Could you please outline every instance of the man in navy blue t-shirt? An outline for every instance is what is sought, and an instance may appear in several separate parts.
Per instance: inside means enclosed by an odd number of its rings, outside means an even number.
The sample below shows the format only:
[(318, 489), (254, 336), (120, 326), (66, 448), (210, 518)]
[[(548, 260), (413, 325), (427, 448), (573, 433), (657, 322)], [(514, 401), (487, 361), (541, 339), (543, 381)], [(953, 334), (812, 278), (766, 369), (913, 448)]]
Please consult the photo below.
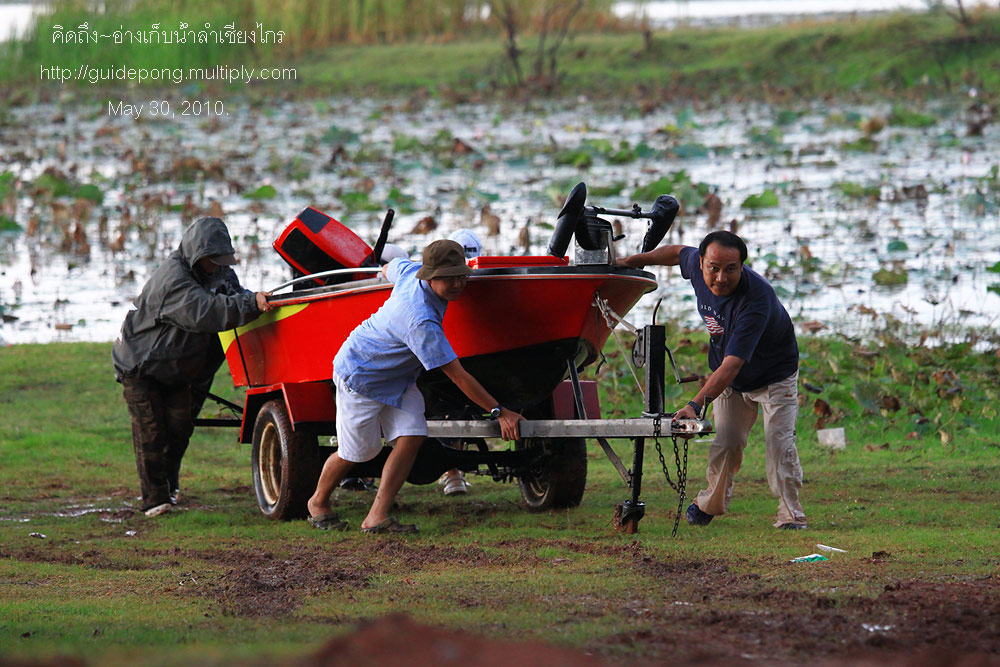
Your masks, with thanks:
[(792, 322), (767, 280), (744, 264), (748, 248), (741, 238), (727, 230), (708, 233), (698, 248), (679, 245), (666, 246), (620, 259), (619, 264), (635, 268), (651, 265), (680, 266), (682, 276), (691, 282), (696, 295), (698, 310), (710, 334), (708, 362), (713, 372), (694, 398), (675, 414), (676, 418), (697, 418), (713, 400), (716, 436), (709, 453), (706, 487), (686, 510), (689, 524), (706, 526), (714, 516), (724, 514), (732, 497), (733, 479), (740, 468), (749, 433), (762, 406), (766, 448), (766, 474), (772, 493), (779, 498), (776, 527), (787, 529), (806, 528), (806, 517), (799, 501), (802, 473), (795, 442), (795, 423), (798, 411), (798, 349)]

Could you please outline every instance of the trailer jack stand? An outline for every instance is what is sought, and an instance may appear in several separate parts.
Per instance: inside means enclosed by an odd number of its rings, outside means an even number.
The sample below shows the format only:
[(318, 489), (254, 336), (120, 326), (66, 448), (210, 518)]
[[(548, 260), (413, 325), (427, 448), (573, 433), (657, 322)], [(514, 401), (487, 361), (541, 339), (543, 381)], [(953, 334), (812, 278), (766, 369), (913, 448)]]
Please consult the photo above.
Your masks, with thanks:
[(630, 499), (616, 506), (614, 517), (614, 525), (617, 530), (626, 534), (634, 534), (638, 532), (638, 523), (644, 515), (646, 505), (642, 502), (635, 502)]
[[(645, 380), (643, 388), (644, 406), (641, 419), (618, 420), (623, 428), (609, 428), (614, 420), (588, 420), (577, 369), (572, 358), (567, 361), (576, 409), (576, 417), (596, 426), (588, 432), (560, 433), (559, 436), (592, 437), (596, 439), (628, 488), (631, 497), (615, 507), (613, 524), (617, 530), (629, 534), (638, 533), (638, 524), (645, 514), (645, 505), (641, 500), (645, 440), (652, 437), (667, 483), (679, 493), (678, 510), (672, 535), (676, 535), (677, 528), (684, 500), (687, 465), (687, 440), (696, 435), (711, 432), (711, 424), (702, 419), (693, 420), (685, 419), (673, 421), (673, 413), (665, 413), (665, 359), (666, 355), (665, 328), (660, 325), (647, 325), (638, 334), (639, 343), (633, 350), (633, 358), (642, 360), (635, 365), (645, 368)], [(678, 484), (671, 481), (659, 441), (660, 437), (671, 437), (674, 441), (674, 450), (678, 473)], [(632, 467), (628, 469), (605, 438), (631, 438), (633, 446)], [(683, 469), (678, 452), (677, 438), (685, 439)], [(643, 422), (644, 428), (624, 428), (624, 423)], [(679, 382), (684, 380), (676, 373)]]
[[(641, 330), (639, 338), (643, 341), (642, 364), (645, 368), (644, 405), (643, 416), (654, 416), (657, 426), (656, 431), (659, 436), (659, 418), (663, 415), (665, 400), (664, 382), (665, 362), (665, 328), (661, 325), (647, 325)], [(644, 515), (645, 505), (639, 500), (641, 492), (645, 439), (640, 437), (634, 439), (633, 463), (629, 483), (632, 497), (616, 507), (614, 522), (617, 529), (627, 534), (634, 534), (638, 532), (638, 523)]]

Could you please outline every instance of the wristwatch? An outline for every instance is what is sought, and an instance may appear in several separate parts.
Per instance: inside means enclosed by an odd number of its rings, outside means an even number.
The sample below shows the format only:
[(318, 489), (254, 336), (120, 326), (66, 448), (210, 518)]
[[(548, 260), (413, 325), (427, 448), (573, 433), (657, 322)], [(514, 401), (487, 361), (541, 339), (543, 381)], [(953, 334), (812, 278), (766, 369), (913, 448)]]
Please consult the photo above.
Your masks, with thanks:
[(502, 407), (499, 403), (497, 406), (491, 409), (490, 413), (490, 417), (494, 419), (498, 419), (501, 415), (502, 411)]
[(696, 417), (700, 416), (702, 409), (702, 407), (696, 402), (692, 400), (686, 404), (693, 408)]

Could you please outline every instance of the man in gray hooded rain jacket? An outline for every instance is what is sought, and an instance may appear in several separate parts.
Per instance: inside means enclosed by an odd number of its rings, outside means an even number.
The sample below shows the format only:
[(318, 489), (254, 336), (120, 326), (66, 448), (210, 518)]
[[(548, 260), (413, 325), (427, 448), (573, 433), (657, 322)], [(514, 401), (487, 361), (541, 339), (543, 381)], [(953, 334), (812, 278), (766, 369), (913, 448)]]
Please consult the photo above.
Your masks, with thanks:
[(270, 309), (266, 293), (244, 290), (230, 266), (237, 263), (227, 226), (218, 218), (201, 218), (185, 230), (179, 247), (155, 270), (127, 315), (111, 352), (117, 380), (123, 384), (123, 393), (131, 417), (133, 442), (142, 495), (142, 510), (152, 517), (169, 510), (176, 496), (181, 462), (193, 430), (193, 422), (207, 394), (215, 374), (224, 359), (217, 333), (248, 323)]

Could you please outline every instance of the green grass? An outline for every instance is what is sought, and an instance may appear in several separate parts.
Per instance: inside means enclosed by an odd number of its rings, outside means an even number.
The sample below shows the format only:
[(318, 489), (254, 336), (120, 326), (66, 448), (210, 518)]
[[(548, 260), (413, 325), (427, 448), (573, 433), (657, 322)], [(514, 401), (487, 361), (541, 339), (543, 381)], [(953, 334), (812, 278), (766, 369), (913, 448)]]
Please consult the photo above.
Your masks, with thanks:
[[(676, 538), (670, 536), (677, 497), (666, 485), (653, 446), (647, 446), (643, 495), (648, 508), (637, 535), (616, 534), (611, 525), (613, 507), (627, 497), (626, 489), (596, 445), (589, 447), (588, 487), (581, 507), (540, 514), (524, 511), (516, 487), (474, 476), (472, 493), (464, 498), (445, 498), (437, 485), (405, 486), (400, 498), (402, 518), (420, 523), (420, 537), (374, 540), (355, 531), (331, 534), (309, 529), (305, 522), (269, 522), (259, 515), (250, 485), (250, 452), (228, 429), (197, 430), (181, 476), (185, 510), (153, 520), (133, 512), (138, 491), (126, 409), (112, 375), (107, 344), (18, 345), (0, 349), (0, 657), (75, 655), (100, 664), (252, 663), (307, 654), (362, 620), (401, 611), (424, 623), (510, 639), (538, 639), (623, 658), (664, 656), (656, 646), (620, 642), (634, 632), (660, 633), (663, 618), (688, 619), (678, 601), (702, 604), (706, 613), (767, 612), (773, 591), (800, 597), (811, 615), (818, 595), (843, 616), (867, 621), (876, 599), (892, 581), (970, 582), (997, 576), (999, 428), (994, 408), (1000, 359), (959, 346), (939, 350), (863, 345), (803, 336), (802, 380), (823, 389), (808, 396), (798, 418), (799, 448), (806, 479), (802, 494), (811, 529), (782, 533), (771, 528), (776, 503), (765, 484), (761, 428), (752, 433), (730, 513), (703, 530), (682, 525)], [(604, 415), (637, 414), (639, 404), (618, 353), (609, 345), (600, 377)], [(848, 450), (834, 454), (817, 447), (813, 399), (826, 399), (848, 437)], [(672, 329), (671, 342), (684, 369), (704, 371), (699, 333)], [(338, 491), (337, 506), (356, 529), (371, 496)], [(701, 486), (708, 442), (690, 443), (690, 496)], [(817, 542), (849, 550), (822, 564), (788, 565), (787, 560), (816, 551)], [(898, 396), (902, 408), (894, 412), (870, 407), (882, 395)], [(223, 370), (214, 390), (239, 401)], [(680, 404), (693, 389), (670, 387), (670, 402)], [(740, 595), (728, 595), (718, 577), (742, 587)], [(616, 441), (616, 450), (630, 463), (630, 444)], [(662, 444), (672, 473), (673, 450), (669, 439)], [(916, 425), (917, 408), (930, 422)], [(873, 565), (873, 552), (891, 554)]]
[[(647, 49), (637, 32), (594, 33), (583, 30), (573, 33), (560, 52), (558, 94), (586, 94), (592, 98), (627, 98), (638, 104), (661, 100), (753, 98), (795, 103), (829, 95), (903, 98), (963, 94), (967, 87), (976, 87), (988, 96), (1000, 93), (1000, 70), (990, 65), (1000, 59), (1000, 11), (981, 10), (966, 28), (941, 11), (829, 22), (806, 22), (767, 28), (687, 28), (655, 33)], [(21, 45), (0, 50), (0, 84), (25, 92), (29, 98), (60, 85), (37, 86), (39, 65), (57, 64), (73, 69), (84, 63), (101, 67), (123, 62), (146, 67), (201, 67), (219, 64), (288, 66), (299, 70), (296, 82), (276, 84), (287, 94), (311, 96), (335, 94), (398, 95), (425, 91), (449, 100), (510, 95), (511, 70), (504, 60), (503, 40), (479, 29), (405, 38), (381, 45), (336, 38), (317, 40), (315, 27), (297, 17), (288, 19), (285, 47), (253, 49), (211, 45), (184, 48), (150, 45), (66, 48), (51, 42), (51, 25), (57, 19), (72, 27), (88, 17), (68, 10), (65, 16), (43, 20), (36, 36)], [(156, 21), (173, 26), (169, 12), (148, 9), (91, 20), (142, 28)], [(184, 19), (200, 26), (206, 19), (215, 27), (227, 21), (210, 2), (184, 11), (207, 13)], [(529, 71), (537, 43), (530, 33), (519, 42), (524, 54), (522, 66)], [(100, 95), (108, 87), (77, 86), (81, 93)], [(256, 84), (254, 90), (265, 96), (272, 94), (270, 86)]]
[[(688, 29), (657, 33), (647, 51), (636, 34), (578, 34), (565, 46), (559, 61), (564, 92), (585, 93), (595, 98), (628, 97), (641, 89), (640, 97), (676, 93), (715, 100), (731, 96), (801, 101), (814, 96), (871, 94), (897, 96), (955, 93), (964, 85), (977, 85), (986, 91), (1000, 91), (997, 69), (983, 66), (1000, 56), (1000, 43), (994, 37), (1000, 27), (1000, 13), (983, 14), (968, 35), (963, 37), (951, 18), (936, 14), (901, 15), (865, 20), (804, 24), (756, 29)], [(382, 47), (338, 46), (311, 55), (299, 68), (303, 80), (315, 83), (321, 90), (391, 94), (420, 88), (456, 90), (460, 93), (486, 95), (504, 84), (501, 42), (486, 40), (432, 45), (410, 43)], [(533, 53), (534, 42), (530, 38), (524, 41), (525, 53)]]

